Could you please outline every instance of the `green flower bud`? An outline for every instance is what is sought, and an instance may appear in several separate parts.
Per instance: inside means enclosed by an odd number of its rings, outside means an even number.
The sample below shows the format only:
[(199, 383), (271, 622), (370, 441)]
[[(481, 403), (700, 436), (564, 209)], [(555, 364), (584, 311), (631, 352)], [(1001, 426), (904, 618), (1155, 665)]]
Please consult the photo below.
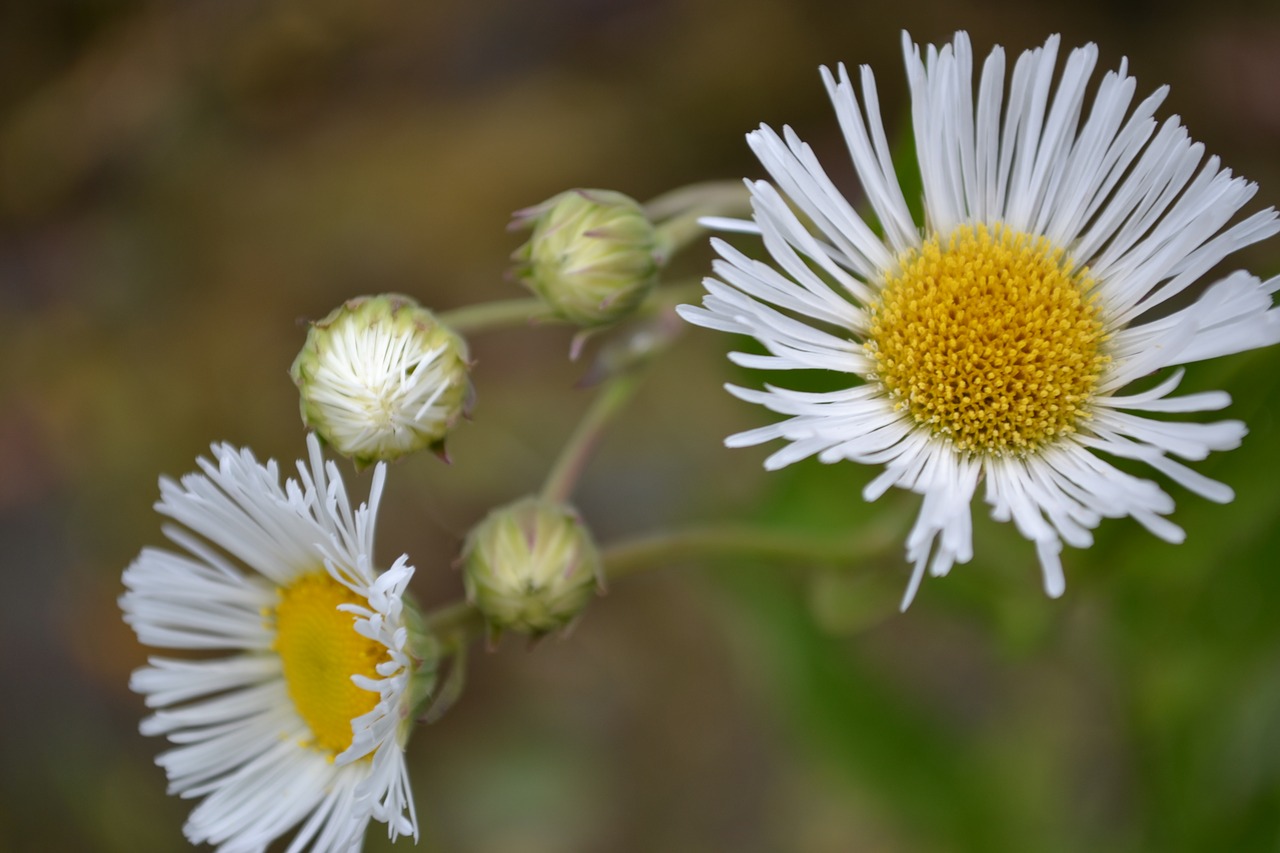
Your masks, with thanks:
[(579, 189), (565, 192), (535, 207), (517, 213), (512, 227), (532, 224), (533, 232), (529, 240), (513, 254), (515, 276), (548, 305), (561, 318), (584, 327), (612, 323), (630, 314), (653, 289), (667, 254), (653, 225), (638, 202), (623, 194), (605, 190)]
[(337, 451), (353, 459), (359, 467), (378, 461), (389, 461), (428, 446), (442, 452), (443, 440), (471, 399), (466, 342), (408, 296), (389, 294), (351, 299), (311, 326), (304, 346), (292, 364), (291, 375), (300, 392), (302, 420)]
[(509, 630), (538, 636), (566, 626), (580, 614), (599, 585), (600, 563), (596, 547), (578, 515), (570, 507), (529, 496), (490, 513), (468, 534), (463, 553), (463, 578), (469, 600), (481, 611), (493, 635)]

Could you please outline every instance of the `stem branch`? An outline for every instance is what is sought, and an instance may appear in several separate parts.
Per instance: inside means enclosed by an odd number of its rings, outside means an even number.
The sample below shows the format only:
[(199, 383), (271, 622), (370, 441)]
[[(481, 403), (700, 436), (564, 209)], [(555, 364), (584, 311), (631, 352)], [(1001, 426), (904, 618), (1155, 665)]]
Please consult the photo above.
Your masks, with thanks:
[(883, 554), (901, 540), (901, 532), (892, 525), (880, 525), (860, 531), (858, 538), (832, 539), (816, 538), (812, 535), (767, 530), (745, 525), (718, 525), (655, 534), (619, 543), (604, 549), (602, 555), (606, 578), (611, 581), (639, 571), (693, 558), (738, 556), (764, 560), (854, 563)]
[(604, 428), (634, 393), (639, 383), (639, 377), (632, 372), (617, 376), (600, 392), (566, 444), (548, 476), (541, 493), (543, 499), (556, 503), (563, 503), (568, 500), (591, 454), (601, 438)]
[(692, 184), (663, 194), (645, 204), (645, 212), (656, 225), (660, 244), (664, 246), (669, 256), (702, 236), (707, 231), (697, 221), (704, 216), (749, 216), (751, 211), (749, 194), (743, 184), (737, 181), (722, 181)]
[(465, 334), (527, 324), (532, 322), (553, 320), (551, 313), (541, 300), (535, 297), (493, 301), (466, 306), (437, 314), (440, 322), (456, 332)]
[(467, 601), (462, 600), (425, 614), (423, 621), (423, 629), (436, 637), (441, 646), (440, 652), (442, 657), (460, 652), (476, 637), (480, 636), (484, 629), (484, 620), (479, 611)]
[[(602, 550), (604, 577), (609, 583), (647, 569), (661, 568), (686, 560), (737, 556), (757, 560), (836, 563), (850, 564), (872, 559), (888, 552), (902, 541), (901, 525), (892, 522), (865, 526), (856, 537), (836, 539), (816, 538), (809, 534), (765, 530), (743, 524), (711, 525), (648, 535), (621, 542)], [(484, 632), (484, 620), (478, 610), (463, 600), (425, 615), (424, 630), (436, 636), (445, 655), (457, 652)]]

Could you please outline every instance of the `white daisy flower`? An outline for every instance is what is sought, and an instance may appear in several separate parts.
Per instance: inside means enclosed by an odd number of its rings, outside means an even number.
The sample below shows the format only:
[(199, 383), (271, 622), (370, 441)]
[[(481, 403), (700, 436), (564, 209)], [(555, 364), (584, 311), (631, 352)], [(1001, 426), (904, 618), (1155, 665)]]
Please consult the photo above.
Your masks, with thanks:
[(123, 617), (145, 645), (205, 652), (198, 660), (154, 657), (134, 674), (130, 684), (156, 712), (142, 723), (143, 734), (166, 736), (176, 745), (156, 759), (169, 776), (171, 793), (204, 800), (194, 809), (183, 831), (192, 843), (209, 843), (224, 851), (257, 851), (301, 823), (288, 850), (342, 851), (359, 849), (370, 818), (387, 823), (390, 836), (418, 833), (403, 751), (410, 729), (410, 681), (417, 664), (408, 645), (404, 592), (414, 570), (403, 556), (381, 574), (372, 565), (374, 526), (386, 466), (375, 469), (369, 502), (353, 509), (335, 465), (324, 461), (315, 436), (309, 438), (310, 465), (298, 462), (299, 479), (281, 483), (275, 461), (260, 465), (249, 451), (215, 444), (213, 461), (199, 459), (201, 471), (174, 482), (163, 478), (157, 510), (175, 522), (164, 531), (182, 552), (146, 548), (124, 573)]
[(1238, 446), (1247, 429), (1241, 422), (1186, 423), (1146, 414), (1218, 411), (1231, 402), (1223, 391), (1171, 396), (1184, 374), (1179, 368), (1151, 388), (1121, 393), (1133, 381), (1167, 368), (1280, 342), (1280, 319), (1269, 298), (1280, 284), (1237, 271), (1203, 287), (1200, 277), (1234, 251), (1278, 232), (1272, 208), (1227, 226), (1257, 188), (1207, 159), (1176, 118), (1153, 119), (1166, 87), (1133, 106), (1136, 84), (1123, 64), (1103, 77), (1087, 111), (1084, 98), (1098, 55), (1093, 44), (1071, 51), (1054, 87), (1058, 37), (1018, 57), (1007, 91), (1004, 52), (997, 46), (985, 60), (975, 93), (970, 40), (961, 32), (951, 44), (922, 51), (903, 35), (916, 150), (923, 187), (924, 223), (914, 221), (895, 174), (871, 70), (862, 67), (859, 94), (844, 67), (822, 73), (878, 230), (858, 214), (793, 130), (762, 127), (747, 138), (774, 182), (751, 181), (754, 222), (719, 221), (719, 226), (760, 234), (773, 264), (752, 260), (722, 241), (703, 307), (682, 306), (681, 316), (701, 326), (756, 338), (769, 355), (732, 354), (739, 365), (770, 370), (813, 369), (849, 374), (849, 387), (826, 394), (776, 388), (728, 390), (788, 418), (727, 439), (735, 448), (780, 439), (788, 443), (765, 461), (771, 470), (811, 456), (885, 466), (863, 494), (873, 501), (894, 485), (923, 494), (922, 509), (905, 545), (913, 570), (902, 605), (908, 606), (926, 569), (935, 577), (972, 558), (970, 505), (981, 482), (994, 519), (1012, 522), (1036, 547), (1048, 595), (1062, 594), (1061, 543), (1087, 548), (1100, 518), (1130, 516), (1161, 538), (1180, 543), (1184, 532), (1167, 518), (1175, 503), (1156, 483), (1121, 472), (1097, 454), (1141, 461), (1188, 490), (1220, 503), (1232, 500), (1232, 490), (1179, 463)]
[(300, 391), (302, 420), (339, 452), (361, 465), (393, 460), (422, 448), (439, 447), (471, 400), (467, 343), (413, 299), (398, 294), (352, 298), (310, 327), (305, 344), (292, 365), (291, 374)]

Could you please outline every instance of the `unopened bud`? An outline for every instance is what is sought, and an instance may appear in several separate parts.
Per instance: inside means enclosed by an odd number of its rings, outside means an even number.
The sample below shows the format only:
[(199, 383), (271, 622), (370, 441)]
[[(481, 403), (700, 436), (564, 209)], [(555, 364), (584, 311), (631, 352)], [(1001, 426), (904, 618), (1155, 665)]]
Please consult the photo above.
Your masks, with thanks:
[(434, 315), (409, 297), (390, 294), (351, 299), (311, 326), (305, 344), (291, 367), (291, 375), (300, 390), (302, 420), (337, 451), (363, 466), (378, 461), (389, 461), (425, 447), (441, 448), (443, 440), (469, 402), (471, 394), (466, 341), (439, 322)]
[(624, 194), (607, 190), (580, 189), (563, 192), (544, 203), (516, 214), (513, 228), (531, 224), (534, 231), (528, 241), (513, 254), (515, 275), (562, 318), (581, 326), (597, 326), (620, 320), (632, 312), (652, 290), (667, 254), (652, 223), (639, 203)]
[(463, 553), (464, 582), (469, 600), (480, 610), (493, 634), (508, 630), (537, 636), (566, 626), (581, 613), (599, 585), (600, 563), (596, 547), (577, 513), (563, 505), (530, 496), (493, 511), (468, 534)]

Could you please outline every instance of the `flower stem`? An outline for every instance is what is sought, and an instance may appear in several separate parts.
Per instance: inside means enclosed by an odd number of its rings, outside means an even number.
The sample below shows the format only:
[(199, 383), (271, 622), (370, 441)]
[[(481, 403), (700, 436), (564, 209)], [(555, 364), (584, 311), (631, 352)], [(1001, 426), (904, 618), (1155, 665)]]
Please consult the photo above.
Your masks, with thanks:
[[(890, 517), (881, 523), (864, 526), (857, 536), (835, 539), (815, 537), (811, 534), (768, 530), (745, 524), (710, 525), (647, 535), (615, 544), (602, 550), (603, 575), (607, 583), (646, 570), (666, 567), (683, 561), (732, 557), (780, 562), (851, 564), (868, 561), (890, 552), (903, 541), (902, 525)], [(425, 615), (424, 629), (436, 636), (444, 654), (455, 653), (484, 633), (484, 620), (477, 609), (463, 600)]]
[(529, 297), (480, 303), (455, 309), (437, 314), (440, 322), (460, 334), (472, 333), (554, 320), (550, 311), (541, 300), (535, 297)]
[(736, 180), (692, 184), (663, 194), (645, 204), (645, 212), (656, 225), (659, 243), (664, 247), (668, 256), (677, 252), (703, 235), (706, 230), (697, 221), (704, 216), (748, 216), (750, 212), (749, 194), (744, 185)]
[(658, 533), (620, 543), (604, 549), (602, 556), (605, 577), (611, 581), (647, 569), (695, 558), (719, 558), (731, 556), (778, 561), (836, 563), (854, 563), (882, 555), (903, 539), (896, 525), (886, 524), (865, 529), (855, 538), (833, 539), (816, 538), (810, 534), (763, 530), (756, 526), (740, 525), (722, 525), (690, 528), (667, 533)]
[(633, 395), (639, 384), (639, 377), (635, 371), (616, 375), (600, 392), (566, 444), (546, 480), (541, 493), (542, 498), (550, 502), (563, 503), (568, 500), (590, 456), (602, 435), (604, 428)]
[(484, 629), (484, 620), (478, 609), (465, 600), (461, 600), (426, 614), (423, 619), (423, 627), (425, 631), (435, 636), (440, 644), (441, 657), (449, 656), (465, 649), (472, 639), (481, 635)]

